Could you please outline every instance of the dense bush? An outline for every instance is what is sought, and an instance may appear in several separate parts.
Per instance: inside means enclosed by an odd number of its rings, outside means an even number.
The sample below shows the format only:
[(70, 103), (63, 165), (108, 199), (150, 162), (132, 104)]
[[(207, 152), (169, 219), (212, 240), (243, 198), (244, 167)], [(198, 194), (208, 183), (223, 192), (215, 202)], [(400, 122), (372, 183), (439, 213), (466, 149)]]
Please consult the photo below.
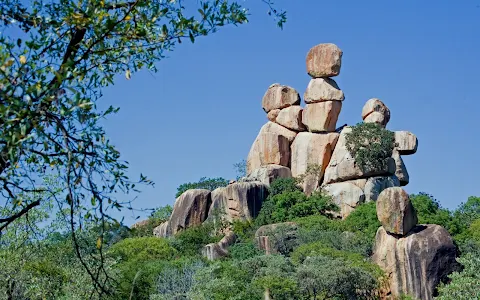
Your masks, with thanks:
[(469, 253), (462, 257), (458, 258), (458, 260), (464, 267), (463, 272), (455, 272), (448, 277), (451, 281), (448, 285), (443, 284), (438, 288), (439, 296), (437, 299), (442, 300), (452, 300), (475, 299), (480, 299), (480, 275), (479, 271), (480, 267), (480, 256)]
[(330, 197), (319, 192), (315, 192), (310, 196), (305, 195), (299, 188), (295, 179), (290, 178), (286, 179), (278, 179), (273, 182), (271, 186), (269, 195), (264, 203), (256, 220), (256, 225), (259, 226), (267, 224), (283, 222), (292, 220), (296, 218), (314, 215), (326, 215), (332, 211), (338, 211), (338, 207), (333, 203)]
[(354, 158), (357, 165), (364, 170), (379, 169), (385, 168), (387, 159), (391, 157), (394, 146), (394, 133), (386, 129), (375, 123), (360, 123), (352, 127), (352, 131), (346, 134), (346, 146), (348, 150)]
[(366, 203), (359, 206), (344, 220), (344, 229), (353, 232), (361, 232), (365, 234), (365, 236), (373, 241), (375, 237), (376, 232), (381, 225), (377, 218), (376, 209), (376, 203), (372, 201), (373, 202)]
[(213, 224), (209, 222), (206, 222), (201, 225), (185, 229), (173, 237), (170, 241), (170, 245), (176, 249), (182, 256), (196, 256), (200, 254), (203, 247), (207, 244), (217, 242), (223, 237), (221, 236), (213, 236)]

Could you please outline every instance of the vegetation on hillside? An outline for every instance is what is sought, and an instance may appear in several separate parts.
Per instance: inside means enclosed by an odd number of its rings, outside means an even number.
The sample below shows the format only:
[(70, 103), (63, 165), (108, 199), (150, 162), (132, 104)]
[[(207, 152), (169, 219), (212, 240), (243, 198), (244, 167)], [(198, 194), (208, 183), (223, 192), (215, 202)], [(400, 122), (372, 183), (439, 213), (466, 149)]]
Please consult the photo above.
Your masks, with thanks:
[[(81, 240), (83, 255), (91, 268), (102, 258), (105, 272), (98, 275), (105, 283), (106, 295), (100, 296), (94, 292), (96, 288), (75, 253), (68, 230), (61, 229), (67, 224), (61, 214), (51, 216), (51, 209), (47, 204), (33, 208), (28, 218), (19, 218), (7, 228), (0, 244), (0, 277), (7, 279), (0, 282), (0, 299), (115, 299), (262, 299), (267, 289), (272, 299), (374, 299), (378, 288), (385, 280), (381, 270), (370, 262), (375, 233), (379, 226), (374, 202), (363, 204), (344, 220), (334, 219), (325, 211), (335, 209), (327, 197), (320, 195), (307, 196), (299, 194), (295, 179), (278, 179), (272, 183), (269, 197), (258, 218), (253, 221), (235, 221), (231, 226), (239, 238), (229, 249), (229, 257), (212, 262), (207, 260), (200, 254), (204, 245), (219, 241), (222, 235), (215, 235), (212, 224), (208, 223), (182, 231), (174, 237), (164, 239), (153, 237), (151, 229), (142, 231), (141, 226), (150, 227), (149, 222), (131, 230), (111, 221), (106, 228), (107, 235), (100, 259), (96, 245), (97, 238), (94, 222), (75, 232)], [(439, 287), (439, 299), (469, 299), (478, 294), (478, 259), (480, 252), (480, 238), (478, 232), (480, 221), (480, 197), (471, 197), (454, 211), (442, 208), (432, 196), (421, 193), (411, 196), (421, 223), (437, 223), (448, 229), (460, 247), (462, 254), (459, 260), (465, 267), (462, 272), (451, 274), (451, 283)], [(292, 220), (299, 227), (293, 239), (287, 228), (278, 227), (272, 233), (272, 242), (278, 253), (266, 255), (260, 250), (254, 237), (256, 229), (261, 225)], [(172, 208), (158, 208), (148, 219), (156, 220), (168, 218)], [(25, 230), (28, 221), (36, 226), (34, 231)], [(44, 184), (55, 190), (55, 179)], [(40, 226), (46, 219), (51, 219), (47, 226)], [(9, 213), (2, 210), (0, 217)]]

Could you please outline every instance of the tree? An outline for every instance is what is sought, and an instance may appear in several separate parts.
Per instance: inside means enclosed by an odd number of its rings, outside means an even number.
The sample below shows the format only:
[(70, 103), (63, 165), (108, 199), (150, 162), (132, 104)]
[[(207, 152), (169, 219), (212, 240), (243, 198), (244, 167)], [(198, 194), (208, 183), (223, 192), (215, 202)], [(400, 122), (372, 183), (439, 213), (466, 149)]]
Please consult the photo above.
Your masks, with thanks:
[(214, 190), (214, 189), (228, 185), (228, 180), (225, 179), (220, 177), (216, 178), (209, 178), (203, 177), (197, 182), (191, 182), (182, 184), (177, 188), (177, 192), (175, 196), (177, 198), (186, 191), (192, 189), (201, 189)]
[(237, 180), (248, 175), (247, 172), (247, 164), (245, 159), (243, 159), (243, 160), (239, 162), (234, 164), (233, 166), (237, 174)]
[[(0, 3), (1, 33), (20, 32), (14, 36), (2, 34), (0, 40), (0, 178), (3, 206), (18, 207), (12, 214), (0, 219), (0, 231), (41, 203), (41, 199), (29, 201), (19, 201), (19, 195), (23, 192), (37, 192), (46, 191), (34, 180), (47, 174), (56, 174), (65, 187), (65, 194), (55, 199), (60, 209), (69, 208), (68, 220), (73, 241), (77, 245), (76, 231), (83, 223), (92, 221), (102, 224), (112, 218), (110, 211), (117, 210), (129, 205), (130, 201), (121, 201), (115, 196), (121, 193), (137, 192), (136, 184), (154, 184), (142, 174), (137, 182), (127, 176), (128, 163), (122, 160), (119, 151), (112, 145), (99, 121), (120, 109), (112, 106), (104, 111), (97, 109), (97, 101), (102, 97), (102, 89), (113, 84), (116, 75), (123, 73), (127, 80), (139, 69), (156, 70), (155, 63), (165, 57), (165, 53), (172, 50), (186, 38), (193, 42), (196, 38), (216, 32), (219, 28), (230, 24), (237, 25), (247, 22), (248, 12), (238, 1), (218, 0), (202, 1), (185, 8), (182, 1), (144, 0), (101, 0), (79, 1), (57, 0), (5, 0)], [(274, 15), (280, 28), (286, 20), (285, 12), (274, 10), (271, 0), (261, 0), (270, 7), (269, 14)], [(97, 271), (86, 268), (88, 273), (97, 284), (96, 288), (101, 293), (106, 293), (98, 279)], [(98, 237), (101, 253), (103, 234), (101, 230)], [(80, 257), (80, 249), (75, 251)]]

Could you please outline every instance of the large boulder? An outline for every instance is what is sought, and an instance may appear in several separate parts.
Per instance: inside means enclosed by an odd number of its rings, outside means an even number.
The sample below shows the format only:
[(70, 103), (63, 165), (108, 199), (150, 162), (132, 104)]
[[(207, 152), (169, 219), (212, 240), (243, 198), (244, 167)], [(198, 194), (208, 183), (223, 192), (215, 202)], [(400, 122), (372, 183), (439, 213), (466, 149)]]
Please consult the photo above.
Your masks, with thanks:
[(418, 221), (416, 212), (405, 190), (400, 187), (390, 187), (381, 192), (376, 203), (376, 210), (378, 219), (387, 232), (397, 235), (406, 235), (410, 230), (416, 226)]
[(229, 252), (228, 251), (228, 247), (234, 244), (237, 238), (236, 234), (234, 232), (230, 231), (225, 234), (225, 236), (217, 243), (212, 243), (205, 245), (202, 251), (203, 256), (212, 261), (218, 259), (228, 256)]
[(331, 132), (335, 131), (336, 127), (336, 123), (342, 107), (342, 101), (325, 101), (321, 102), (308, 104), (307, 103), (303, 111), (302, 120), (303, 124), (307, 127), (308, 131), (313, 132)]
[(302, 122), (302, 113), (303, 109), (299, 106), (295, 105), (296, 106), (291, 106), (283, 109), (279, 112), (277, 117), (276, 118), (276, 123), (277, 123), (291, 130), (298, 131), (302, 131), (307, 130)]
[(360, 168), (356, 163), (354, 157), (351, 155), (346, 146), (346, 134), (351, 132), (352, 128), (347, 126), (343, 128), (327, 168), (325, 171), (323, 184), (327, 184), (331, 183), (351, 180), (371, 177), (374, 176), (389, 176), (395, 174), (395, 161), (390, 157), (384, 167), (375, 169), (376, 168), (364, 169)]
[(353, 212), (358, 205), (365, 202), (365, 195), (362, 189), (352, 183), (348, 182), (340, 182), (326, 185), (321, 188), (327, 195), (331, 196), (333, 202), (339, 207), (340, 211), (338, 212), (331, 212), (335, 215), (344, 219), (352, 212)]
[(265, 251), (265, 254), (283, 253), (284, 254), (289, 252), (296, 245), (297, 233), (298, 228), (296, 223), (292, 222), (287, 222), (283, 223), (270, 224), (259, 227), (255, 234), (255, 239), (257, 244), (260, 249)]
[(225, 220), (230, 222), (234, 220), (251, 220), (257, 216), (261, 208), (263, 201), (268, 197), (268, 186), (260, 182), (237, 182), (222, 188), (218, 188), (212, 192), (212, 204), (207, 217), (213, 221), (217, 216)]
[(309, 166), (318, 166), (318, 174), (308, 174), (303, 180), (302, 186), (304, 191), (309, 194), (319, 186), (320, 181), (329, 162), (334, 148), (337, 142), (339, 135), (338, 133), (318, 133), (302, 132), (297, 135), (291, 147), (291, 169), (293, 177), (298, 177), (306, 173)]
[(399, 297), (403, 294), (406, 294), (422, 300), (431, 300), (435, 294), (435, 289), (440, 282), (446, 280), (448, 274), (459, 269), (458, 263), (456, 262), (457, 250), (449, 233), (442, 227), (438, 225), (419, 225), (411, 230), (407, 236), (403, 237), (397, 237), (390, 234), (381, 226), (376, 233), (374, 252), (372, 259), (385, 272), (389, 279), (389, 283), (392, 296)]
[(381, 192), (386, 189), (390, 187), (396, 187), (400, 186), (400, 180), (394, 175), (389, 176), (382, 176), (372, 177), (368, 178), (366, 183), (364, 187), (365, 197), (365, 202), (376, 201)]
[(395, 131), (394, 133), (396, 146), (395, 149), (402, 155), (409, 155), (414, 154), (417, 150), (418, 144), (418, 140), (416, 136), (412, 133), (407, 131)]
[(345, 97), (343, 91), (341, 91), (337, 84), (333, 79), (325, 78), (315, 78), (311, 79), (304, 94), (304, 99), (305, 103), (313, 103), (327, 101), (343, 101)]
[(400, 186), (406, 186), (409, 182), (409, 175), (405, 165), (401, 156), (397, 150), (393, 150), (392, 155), (393, 160), (394, 158), (396, 168), (395, 175), (399, 180)]
[(190, 227), (199, 225), (205, 221), (212, 203), (211, 192), (205, 189), (192, 189), (186, 191), (176, 199), (171, 216), (168, 223), (168, 227), (173, 235), (180, 231)]
[[(247, 158), (247, 173), (250, 173), (254, 170), (269, 164), (276, 164), (288, 166), (290, 161), (290, 153), (289, 146), (293, 141), (297, 134), (297, 133), (273, 122), (267, 122), (260, 130), (251, 148)], [(289, 142), (285, 144), (285, 138)]]
[(262, 183), (268, 186), (276, 179), (281, 178), (291, 178), (292, 176), (291, 170), (287, 167), (279, 165), (270, 164), (254, 170), (249, 174), (245, 177), (240, 180), (242, 182), (250, 182), (257, 181)]
[(320, 44), (315, 46), (310, 49), (307, 55), (306, 60), (307, 73), (313, 78), (326, 77), (331, 77), (339, 75), (341, 67), (341, 62), (343, 53), (341, 49), (334, 44), (328, 43)]
[(275, 109), (282, 109), (294, 105), (300, 105), (300, 97), (298, 93), (294, 88), (276, 83), (270, 86), (266, 92), (262, 100), (262, 106), (265, 112), (267, 113)]

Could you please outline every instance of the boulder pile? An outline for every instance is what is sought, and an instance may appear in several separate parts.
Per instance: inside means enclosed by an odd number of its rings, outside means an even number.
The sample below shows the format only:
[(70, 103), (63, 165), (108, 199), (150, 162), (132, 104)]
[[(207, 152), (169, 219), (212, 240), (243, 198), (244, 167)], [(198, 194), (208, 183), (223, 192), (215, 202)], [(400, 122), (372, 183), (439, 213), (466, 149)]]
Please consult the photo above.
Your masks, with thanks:
[(442, 227), (438, 225), (417, 225), (417, 215), (407, 193), (400, 187), (390, 187), (381, 192), (376, 203), (378, 218), (382, 226), (377, 230), (373, 257), (373, 261), (380, 266), (389, 278), (391, 296), (398, 297), (404, 294), (412, 296), (418, 299), (433, 299), (436, 286), (442, 281), (446, 280), (448, 274), (457, 270), (459, 266), (456, 261), (457, 249), (449, 233)]
[[(259, 180), (268, 185), (276, 177), (302, 177), (302, 189), (308, 195), (315, 191), (320, 190), (330, 195), (340, 208), (339, 217), (345, 218), (361, 203), (376, 200), (381, 191), (389, 187), (408, 185), (409, 176), (401, 156), (414, 154), (417, 149), (417, 137), (408, 131), (395, 131), (395, 148), (390, 159), (383, 168), (364, 170), (357, 165), (354, 158), (347, 149), (346, 136), (352, 129), (346, 125), (336, 130), (336, 125), (345, 97), (344, 93), (332, 77), (339, 75), (343, 52), (339, 47), (333, 44), (320, 44), (310, 49), (306, 59), (306, 69), (311, 78), (303, 95), (305, 107), (300, 107), (301, 99), (299, 93), (292, 87), (275, 83), (268, 88), (262, 100), (262, 108), (267, 114), (268, 121), (260, 130), (250, 149), (247, 159), (247, 169), (248, 175), (243, 181)], [(390, 119), (390, 110), (380, 99), (372, 98), (365, 103), (361, 115), (364, 123), (376, 123), (385, 128)], [(267, 176), (267, 170), (276, 170), (277, 176)], [(309, 172), (309, 168), (315, 166), (315, 172)]]

